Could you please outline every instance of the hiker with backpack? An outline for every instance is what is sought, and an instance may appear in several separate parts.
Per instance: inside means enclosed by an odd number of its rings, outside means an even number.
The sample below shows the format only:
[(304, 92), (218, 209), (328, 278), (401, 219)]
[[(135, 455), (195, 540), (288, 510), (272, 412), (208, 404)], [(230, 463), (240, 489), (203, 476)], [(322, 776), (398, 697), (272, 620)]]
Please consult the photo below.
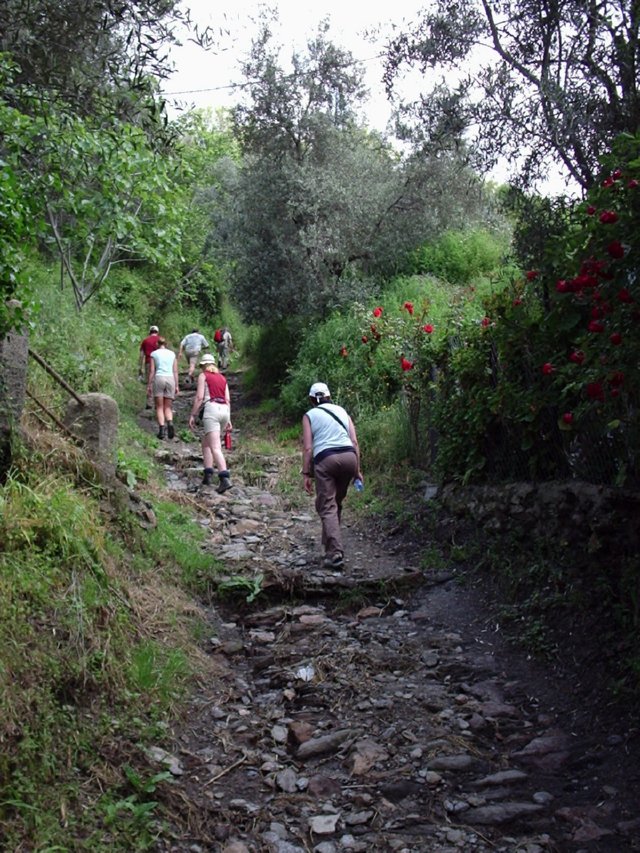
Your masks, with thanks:
[(351, 418), (344, 408), (332, 403), (329, 388), (325, 383), (317, 382), (310, 387), (309, 396), (312, 406), (304, 415), (302, 421), (303, 442), (302, 471), (305, 491), (312, 496), (315, 487), (316, 496), (315, 507), (322, 523), (322, 542), (325, 552), (323, 564), (326, 568), (341, 569), (344, 562), (344, 551), (340, 526), (342, 506), (351, 482), (359, 480), (362, 485), (363, 476), (360, 467), (360, 453), (355, 427)]
[(228, 367), (230, 354), (234, 348), (231, 334), (225, 326), (216, 330), (214, 336), (214, 342), (216, 343), (218, 354), (218, 365), (221, 370), (226, 370)]
[(188, 374), (187, 378), (188, 382), (192, 382), (196, 365), (202, 349), (208, 348), (209, 344), (205, 336), (201, 334), (197, 328), (194, 328), (191, 333), (185, 336), (181, 342), (178, 355), (179, 362), (183, 352), (188, 363)]
[(229, 389), (226, 379), (219, 371), (212, 354), (204, 354), (199, 362), (202, 370), (197, 379), (196, 392), (189, 420), (189, 426), (193, 431), (202, 406), (202, 422), (204, 433), (202, 440), (202, 449), (204, 468), (203, 485), (208, 486), (212, 484), (214, 469), (214, 462), (217, 468), (219, 481), (217, 492), (222, 494), (231, 488), (230, 476), (221, 446), (221, 437), (223, 432), (230, 436), (232, 428), (230, 416), (230, 398)]

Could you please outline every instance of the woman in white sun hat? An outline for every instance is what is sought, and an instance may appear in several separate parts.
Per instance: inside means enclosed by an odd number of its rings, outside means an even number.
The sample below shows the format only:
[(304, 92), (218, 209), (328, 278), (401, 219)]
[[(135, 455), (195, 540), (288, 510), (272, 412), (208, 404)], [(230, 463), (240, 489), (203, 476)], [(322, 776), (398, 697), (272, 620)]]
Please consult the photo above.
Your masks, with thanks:
[(344, 408), (332, 403), (329, 389), (325, 383), (317, 382), (310, 387), (309, 396), (312, 406), (304, 415), (302, 421), (303, 441), (302, 470), (305, 491), (312, 496), (314, 478), (316, 497), (315, 506), (322, 523), (322, 543), (325, 551), (324, 562), (325, 567), (339, 569), (344, 565), (344, 551), (340, 525), (342, 505), (350, 484), (355, 479), (363, 479), (360, 467), (360, 453), (355, 427), (351, 418)]
[(201, 372), (198, 377), (195, 396), (189, 420), (189, 427), (193, 430), (195, 426), (195, 419), (200, 407), (204, 402), (202, 450), (204, 466), (203, 485), (211, 485), (214, 472), (214, 462), (218, 472), (219, 484), (217, 488), (218, 493), (222, 494), (231, 488), (230, 476), (221, 446), (221, 435), (231, 431), (232, 427), (230, 416), (230, 395), (226, 378), (219, 372), (214, 356), (206, 353), (200, 360)]

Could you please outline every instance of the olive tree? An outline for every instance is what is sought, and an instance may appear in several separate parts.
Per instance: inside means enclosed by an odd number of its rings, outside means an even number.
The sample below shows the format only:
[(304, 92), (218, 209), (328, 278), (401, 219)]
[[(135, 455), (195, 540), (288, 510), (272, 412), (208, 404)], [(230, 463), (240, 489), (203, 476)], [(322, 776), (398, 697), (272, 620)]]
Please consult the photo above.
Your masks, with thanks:
[(400, 126), (406, 135), (438, 149), (454, 140), (472, 141), (477, 164), (488, 169), (499, 159), (508, 160), (523, 186), (529, 185), (553, 169), (586, 188), (595, 183), (599, 160), (618, 133), (638, 131), (640, 122), (640, 43), (639, 36), (640, 14), (636, 0), (459, 0), (434, 0), (411, 31), (392, 38), (387, 45), (386, 85), (391, 94), (401, 68), (414, 64), (430, 76), (434, 84), (414, 103), (400, 109)]
[(335, 307), (350, 301), (365, 279), (392, 274), (405, 254), (433, 233), (453, 225), (452, 218), (480, 198), (454, 155), (432, 158), (422, 153), (401, 157), (383, 138), (363, 127), (356, 117), (362, 93), (360, 70), (352, 57), (328, 42), (324, 28), (309, 45), (307, 56), (294, 56), (289, 71), (280, 65), (267, 27), (255, 43), (245, 70), (249, 102), (234, 111), (236, 130), (244, 156), (238, 169), (227, 172), (223, 195), (224, 215), (218, 223), (220, 249), (233, 263), (234, 293), (247, 319), (270, 323), (290, 316), (320, 317)]

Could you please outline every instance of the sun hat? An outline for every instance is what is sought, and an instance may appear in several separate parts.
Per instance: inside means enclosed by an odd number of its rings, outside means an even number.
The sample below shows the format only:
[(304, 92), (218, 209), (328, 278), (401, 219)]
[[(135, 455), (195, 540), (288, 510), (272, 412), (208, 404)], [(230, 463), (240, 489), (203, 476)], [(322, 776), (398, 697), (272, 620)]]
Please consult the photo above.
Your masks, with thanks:
[(201, 358), (199, 363), (202, 367), (202, 365), (212, 364), (216, 365), (216, 360), (214, 356), (210, 353), (206, 353)]
[(319, 382), (315, 382), (311, 387), (309, 391), (309, 397), (315, 398), (322, 397), (330, 397), (331, 395), (328, 387), (325, 383)]
[(150, 333), (155, 333), (159, 332), (159, 330), (158, 326), (154, 325), (151, 325), (150, 328)]

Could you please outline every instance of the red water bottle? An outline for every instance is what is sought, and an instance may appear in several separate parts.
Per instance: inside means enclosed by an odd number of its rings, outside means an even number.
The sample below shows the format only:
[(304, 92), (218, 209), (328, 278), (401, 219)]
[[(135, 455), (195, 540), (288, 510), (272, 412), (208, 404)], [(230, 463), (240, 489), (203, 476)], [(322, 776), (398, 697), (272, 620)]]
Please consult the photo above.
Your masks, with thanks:
[(231, 431), (227, 431), (225, 432), (224, 441), (225, 449), (227, 450), (231, 450), (232, 448), (232, 438)]

